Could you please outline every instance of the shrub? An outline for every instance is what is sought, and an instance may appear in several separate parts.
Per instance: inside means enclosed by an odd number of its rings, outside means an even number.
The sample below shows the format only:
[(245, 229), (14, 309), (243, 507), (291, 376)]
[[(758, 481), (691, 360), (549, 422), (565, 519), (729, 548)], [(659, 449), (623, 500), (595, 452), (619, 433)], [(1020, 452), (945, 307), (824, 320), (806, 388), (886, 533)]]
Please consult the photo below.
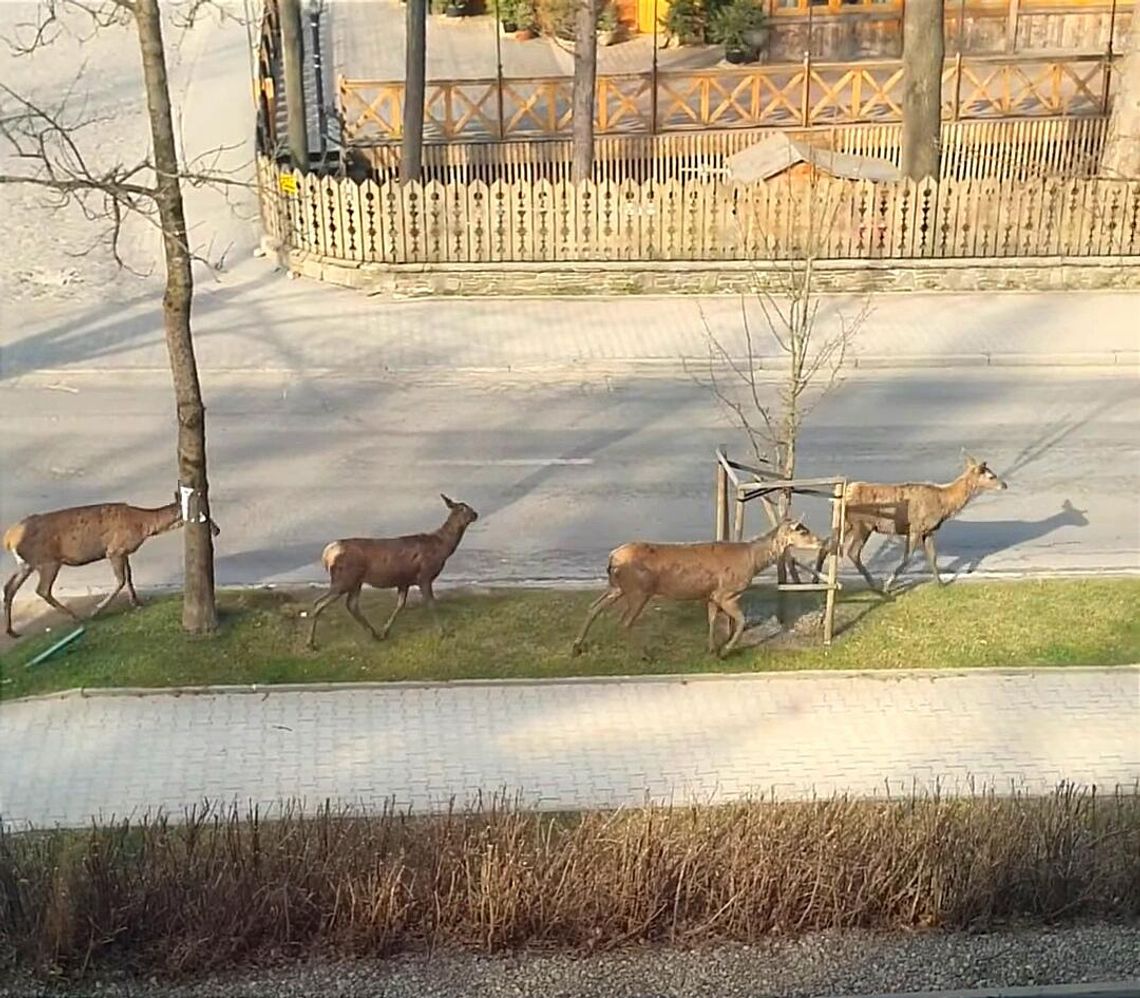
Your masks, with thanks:
[(729, 0), (713, 13), (710, 19), (708, 36), (712, 42), (723, 45), (727, 51), (755, 51), (759, 48), (758, 37), (766, 28), (767, 16), (761, 7), (753, 0)]
[(1107, 798), (1065, 787), (1047, 798), (980, 796), (968, 799), (833, 800), (783, 804), (749, 802), (723, 806), (541, 816), (502, 805), (424, 818), (389, 811), (372, 818), (325, 809), (312, 816), (288, 809), (274, 822), (233, 812), (197, 811), (177, 825), (162, 819), (87, 829), (0, 836), (0, 966), (6, 953), (22, 965), (74, 974), (108, 965), (144, 973), (203, 972), (251, 960), (293, 954), (374, 955), (446, 945), (487, 952), (527, 946), (574, 948), (655, 942), (756, 941), (769, 934), (845, 928), (894, 929), (909, 927), (981, 928), (1000, 921), (1140, 915), (1140, 797), (1123, 793)]
[(705, 8), (700, 0), (676, 0), (670, 6), (665, 16), (660, 21), (667, 34), (675, 36), (682, 45), (700, 44), (704, 42), (707, 28)]

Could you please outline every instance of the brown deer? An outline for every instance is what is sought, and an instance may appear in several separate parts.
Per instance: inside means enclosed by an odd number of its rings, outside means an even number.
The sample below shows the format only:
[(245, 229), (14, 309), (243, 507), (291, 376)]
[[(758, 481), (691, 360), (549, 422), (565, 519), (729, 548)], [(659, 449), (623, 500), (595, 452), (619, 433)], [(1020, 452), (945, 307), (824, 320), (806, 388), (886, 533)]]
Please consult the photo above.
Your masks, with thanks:
[[(850, 482), (847, 486), (843, 552), (853, 563), (871, 588), (886, 594), (921, 542), (924, 547), (933, 576), (939, 585), (944, 583), (938, 571), (933, 535), (945, 521), (957, 515), (975, 495), (983, 491), (1007, 489), (1007, 485), (985, 464), (965, 454), (965, 469), (955, 480), (947, 484), (921, 483), (885, 484)], [(861, 552), (873, 533), (899, 536), (905, 539), (905, 557), (880, 589), (861, 560)], [(833, 547), (829, 542), (817, 555), (816, 569), (817, 574)]]
[(730, 635), (718, 653), (722, 658), (734, 649), (744, 629), (744, 615), (738, 601), (757, 574), (780, 559), (786, 551), (794, 548), (819, 549), (824, 543), (799, 521), (783, 520), (776, 528), (752, 541), (677, 544), (627, 543), (611, 551), (607, 568), (609, 589), (590, 606), (585, 622), (573, 645), (573, 653), (578, 654), (594, 620), (605, 607), (624, 597), (625, 605), (621, 622), (626, 629), (631, 628), (651, 598), (657, 596), (676, 601), (705, 601), (708, 613), (708, 651), (716, 653), (715, 631), (721, 613), (730, 620)]
[[(176, 529), (183, 525), (181, 500), (176, 490), (174, 502), (158, 508), (135, 507), (124, 503), (107, 503), (74, 507), (29, 516), (7, 529), (3, 536), (3, 547), (14, 556), (19, 568), (4, 584), (3, 594), (6, 634), (18, 637), (12, 626), (12, 608), (15, 595), (33, 571), (38, 571), (37, 594), (52, 607), (78, 620), (77, 615), (53, 596), (52, 587), (62, 566), (83, 566), (105, 559), (110, 561), (117, 580), (117, 587), (97, 604), (92, 616), (101, 612), (126, 586), (132, 605), (139, 606), (141, 602), (134, 588), (129, 558), (150, 537)], [(215, 537), (221, 531), (212, 519), (208, 522)]]
[[(330, 591), (314, 603), (307, 647), (314, 649), (318, 616), (325, 608), (343, 595), (347, 595), (346, 606), (351, 615), (378, 641), (386, 638), (394, 620), (405, 604), (411, 586), (418, 586), (424, 601), (439, 622), (432, 585), (459, 544), (468, 526), (478, 519), (478, 513), (466, 503), (456, 502), (440, 494), (449, 511), (445, 524), (432, 532), (389, 538), (353, 538), (337, 540), (327, 545), (322, 553), (322, 562), (330, 576)], [(358, 607), (362, 588), (365, 583), (378, 589), (397, 588), (397, 604), (380, 632), (376, 631)]]

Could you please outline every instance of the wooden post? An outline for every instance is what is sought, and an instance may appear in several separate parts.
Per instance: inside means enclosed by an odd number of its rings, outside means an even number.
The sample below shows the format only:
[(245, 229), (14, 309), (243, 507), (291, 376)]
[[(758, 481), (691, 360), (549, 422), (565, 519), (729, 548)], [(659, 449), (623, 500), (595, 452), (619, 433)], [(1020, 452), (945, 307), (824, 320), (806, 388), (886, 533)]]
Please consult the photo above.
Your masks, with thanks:
[(715, 541), (721, 541), (727, 539), (727, 528), (728, 478), (726, 470), (718, 459), (716, 467), (716, 526)]
[(835, 547), (828, 559), (828, 587), (826, 595), (823, 626), (823, 637), (825, 646), (831, 646), (834, 630), (834, 612), (839, 559), (842, 548), (845, 517), (845, 483), (834, 486), (832, 506), (832, 536), (835, 540)]
[(962, 54), (960, 48), (955, 58), (954, 79), (954, 87), (952, 107), (953, 119), (956, 122), (960, 120), (960, 102), (962, 70)]
[(745, 503), (743, 500), (743, 490), (738, 487), (736, 491), (736, 502), (733, 537), (736, 542), (743, 540), (745, 509)]
[(658, 0), (653, 0), (653, 46), (651, 70), (651, 110), (650, 135), (656, 135), (658, 131), (658, 10)]
[(1007, 26), (1006, 51), (1011, 54), (1017, 52), (1017, 37), (1019, 14), (1020, 0), (1009, 0)]
[(290, 159), (294, 168), (307, 173), (310, 165), (306, 115), (303, 82), (303, 33), (300, 0), (282, 0), (280, 11), (282, 50)]
[[(802, 91), (802, 126), (807, 129), (810, 125), (810, 120), (811, 60), (810, 48), (804, 53), (803, 68), (804, 77)], [(809, 47), (810, 45), (810, 33), (809, 35)]]
[(502, 141), (505, 137), (504, 92), (503, 93), (504, 84), (501, 45), (501, 23), (497, 15), (492, 18), (495, 32), (496, 54), (497, 67), (496, 71), (497, 87), (497, 100), (499, 141)]

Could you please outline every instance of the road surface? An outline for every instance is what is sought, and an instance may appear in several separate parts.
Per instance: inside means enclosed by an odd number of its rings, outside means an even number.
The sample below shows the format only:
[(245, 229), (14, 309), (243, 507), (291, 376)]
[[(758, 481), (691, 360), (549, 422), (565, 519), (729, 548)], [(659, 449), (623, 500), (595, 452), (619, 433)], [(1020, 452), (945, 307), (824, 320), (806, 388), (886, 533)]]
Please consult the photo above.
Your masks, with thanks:
[[(723, 441), (742, 459), (746, 447), (708, 390), (681, 373), (520, 376), (474, 372), (311, 376), (251, 371), (206, 374), (214, 514), (224, 533), (218, 538), (217, 576), (221, 585), (320, 582), (319, 555), (325, 543), (340, 536), (391, 534), (433, 528), (445, 517), (440, 491), (471, 503), (481, 514), (442, 576), (449, 583), (602, 579), (608, 550), (633, 537), (671, 541), (709, 538), (713, 527), (714, 448)], [(943, 570), (986, 573), (1132, 571), (1140, 569), (1137, 445), (1140, 435), (1135, 371), (1029, 368), (915, 370), (857, 373), (814, 412), (801, 447), (801, 475), (839, 474), (872, 480), (950, 479), (957, 473), (963, 446), (1007, 478), (1009, 491), (981, 496), (938, 534)], [(6, 523), (34, 511), (116, 498), (154, 506), (166, 501), (174, 485), (169, 377), (156, 371), (53, 373), (0, 380), (3, 473), (0, 477), (0, 513)], [(175, 585), (180, 577), (181, 545), (174, 536), (150, 540), (135, 559), (135, 579), (148, 588)], [(63, 571), (59, 592), (104, 588), (111, 575), (106, 565)], [(899, 557), (890, 541), (873, 548), (872, 571), (881, 572)], [(824, 529), (829, 513), (822, 503), (804, 506), (811, 524)], [(756, 512), (747, 528), (762, 528)]]

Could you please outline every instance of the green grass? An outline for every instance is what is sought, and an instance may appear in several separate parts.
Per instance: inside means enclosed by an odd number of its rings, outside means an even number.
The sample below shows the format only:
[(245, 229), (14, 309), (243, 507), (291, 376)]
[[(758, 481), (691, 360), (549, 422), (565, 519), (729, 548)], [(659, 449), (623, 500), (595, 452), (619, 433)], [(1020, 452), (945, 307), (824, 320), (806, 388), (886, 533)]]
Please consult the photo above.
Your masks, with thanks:
[[(321, 615), (317, 653), (304, 649), (307, 620), (300, 618), (315, 594), (261, 590), (220, 593), (221, 630), (213, 639), (188, 638), (180, 630), (180, 599), (156, 599), (141, 610), (116, 612), (87, 623), (88, 631), (67, 651), (31, 669), (25, 663), (71, 628), (27, 638), (0, 656), (0, 698), (9, 698), (73, 687), (174, 685), (573, 676), (817, 669), (1128, 664), (1140, 661), (1140, 579), (955, 584), (942, 589), (926, 584), (886, 602), (867, 592), (855, 592), (843, 598), (836, 613), (841, 631), (831, 649), (823, 648), (814, 629), (795, 632), (737, 652), (722, 661), (705, 653), (705, 610), (697, 604), (651, 604), (630, 636), (620, 631), (609, 612), (597, 620), (583, 656), (570, 656), (571, 642), (595, 593), (542, 590), (444, 594), (439, 611), (448, 633), (441, 637), (419, 602), (410, 602), (385, 643), (374, 643), (338, 603)], [(362, 602), (366, 614), (379, 625), (392, 605), (391, 593), (369, 593)], [(749, 618), (762, 620), (772, 608), (770, 591), (759, 590), (749, 599)], [(818, 606), (818, 596), (799, 597), (799, 612)]]

